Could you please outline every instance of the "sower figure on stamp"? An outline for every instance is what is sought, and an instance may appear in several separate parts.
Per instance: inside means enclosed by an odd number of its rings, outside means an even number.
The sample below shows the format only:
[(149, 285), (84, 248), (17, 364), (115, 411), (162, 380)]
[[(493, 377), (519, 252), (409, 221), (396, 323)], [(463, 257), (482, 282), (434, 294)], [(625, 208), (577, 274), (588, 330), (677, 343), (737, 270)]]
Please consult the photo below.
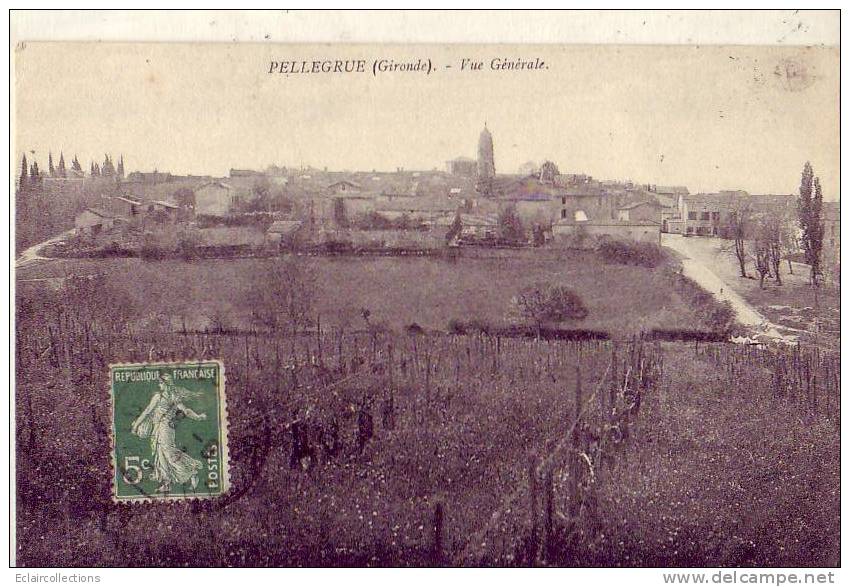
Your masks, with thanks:
[(182, 402), (200, 395), (176, 385), (169, 374), (160, 374), (159, 391), (155, 392), (147, 407), (132, 424), (131, 429), (134, 434), (142, 438), (149, 438), (153, 456), (152, 469), (152, 478), (161, 484), (156, 492), (169, 492), (172, 484), (183, 484), (190, 481), (194, 491), (198, 484), (198, 474), (204, 464), (177, 448), (175, 440), (175, 426), (181, 417), (187, 417), (193, 420), (206, 420), (206, 414), (194, 412)]

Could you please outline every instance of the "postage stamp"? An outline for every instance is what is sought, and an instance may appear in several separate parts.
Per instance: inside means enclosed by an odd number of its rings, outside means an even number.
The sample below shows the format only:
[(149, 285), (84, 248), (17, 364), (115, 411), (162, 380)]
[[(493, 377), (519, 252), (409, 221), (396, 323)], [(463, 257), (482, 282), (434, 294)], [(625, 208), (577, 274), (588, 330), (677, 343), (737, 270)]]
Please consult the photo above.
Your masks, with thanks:
[(110, 365), (113, 449), (113, 499), (121, 502), (219, 497), (227, 491), (229, 481), (224, 366), (220, 361), (118, 364)]

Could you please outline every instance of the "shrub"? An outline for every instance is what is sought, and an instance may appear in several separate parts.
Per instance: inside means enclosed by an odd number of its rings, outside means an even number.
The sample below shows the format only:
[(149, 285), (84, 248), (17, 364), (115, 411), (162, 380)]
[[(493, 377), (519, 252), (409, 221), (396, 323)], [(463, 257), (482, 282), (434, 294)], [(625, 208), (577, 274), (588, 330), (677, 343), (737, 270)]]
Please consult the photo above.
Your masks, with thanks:
[(554, 323), (572, 320), (582, 320), (588, 315), (588, 311), (579, 295), (566, 287), (558, 285), (536, 284), (523, 289), (513, 300), (513, 313), (523, 320), (539, 326), (546, 323)]
[(448, 329), (449, 333), (458, 335), (473, 334), (490, 334), (496, 332), (499, 328), (483, 320), (475, 318), (467, 321), (454, 318), (448, 322)]
[(414, 322), (410, 324), (405, 328), (407, 335), (420, 335), (426, 333), (422, 326), (415, 322)]
[(662, 263), (665, 257), (661, 247), (654, 243), (646, 243), (616, 240), (604, 240), (598, 244), (596, 250), (605, 263), (614, 264), (636, 265), (653, 268)]
[(154, 244), (146, 244), (141, 247), (139, 254), (142, 259), (147, 260), (160, 260), (165, 259), (168, 255), (167, 251), (161, 247)]

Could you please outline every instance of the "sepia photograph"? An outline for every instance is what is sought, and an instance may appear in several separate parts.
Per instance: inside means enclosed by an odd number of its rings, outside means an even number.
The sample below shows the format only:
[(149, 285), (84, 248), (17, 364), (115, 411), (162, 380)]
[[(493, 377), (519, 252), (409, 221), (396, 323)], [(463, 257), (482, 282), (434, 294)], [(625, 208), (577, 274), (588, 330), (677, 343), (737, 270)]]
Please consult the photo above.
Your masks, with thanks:
[[(11, 565), (23, 568), (230, 567), (521, 567), (673, 569), (663, 583), (745, 583), (768, 568), (768, 583), (830, 583), (841, 562), (840, 423), (840, 43), (798, 43), (792, 33), (813, 19), (838, 30), (840, 11), (766, 11), (791, 33), (775, 43), (625, 42), (290, 42), (273, 37), (205, 42), (20, 37), (11, 44), (10, 187), (12, 197)], [(541, 13), (462, 13), (463, 17), (537, 19)], [(129, 11), (126, 22), (144, 22), (149, 14)], [(456, 14), (437, 11), (421, 17), (451, 20)], [(690, 21), (718, 17), (696, 12)]]

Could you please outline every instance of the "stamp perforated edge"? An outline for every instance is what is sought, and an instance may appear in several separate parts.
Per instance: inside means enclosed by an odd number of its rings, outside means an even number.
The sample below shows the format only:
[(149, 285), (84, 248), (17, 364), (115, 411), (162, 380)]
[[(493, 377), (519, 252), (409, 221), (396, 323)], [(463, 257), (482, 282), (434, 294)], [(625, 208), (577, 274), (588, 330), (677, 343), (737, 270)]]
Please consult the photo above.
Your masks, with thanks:
[[(161, 362), (130, 362), (110, 363), (107, 370), (110, 407), (110, 452), (109, 459), (111, 499), (114, 504), (124, 505), (143, 504), (166, 504), (184, 501), (203, 500), (213, 500), (226, 496), (230, 488), (230, 469), (228, 440), (229, 424), (226, 396), (226, 375), (224, 363), (221, 359), (198, 359)], [(151, 367), (172, 367), (178, 365), (191, 365), (215, 363), (219, 369), (219, 383), (217, 387), (220, 427), (219, 434), (221, 438), (221, 473), (222, 489), (218, 495), (165, 495), (153, 497), (149, 496), (128, 498), (118, 496), (118, 489), (116, 484), (117, 466), (116, 460), (117, 454), (115, 424), (115, 399), (113, 389), (113, 369), (118, 368)]]

